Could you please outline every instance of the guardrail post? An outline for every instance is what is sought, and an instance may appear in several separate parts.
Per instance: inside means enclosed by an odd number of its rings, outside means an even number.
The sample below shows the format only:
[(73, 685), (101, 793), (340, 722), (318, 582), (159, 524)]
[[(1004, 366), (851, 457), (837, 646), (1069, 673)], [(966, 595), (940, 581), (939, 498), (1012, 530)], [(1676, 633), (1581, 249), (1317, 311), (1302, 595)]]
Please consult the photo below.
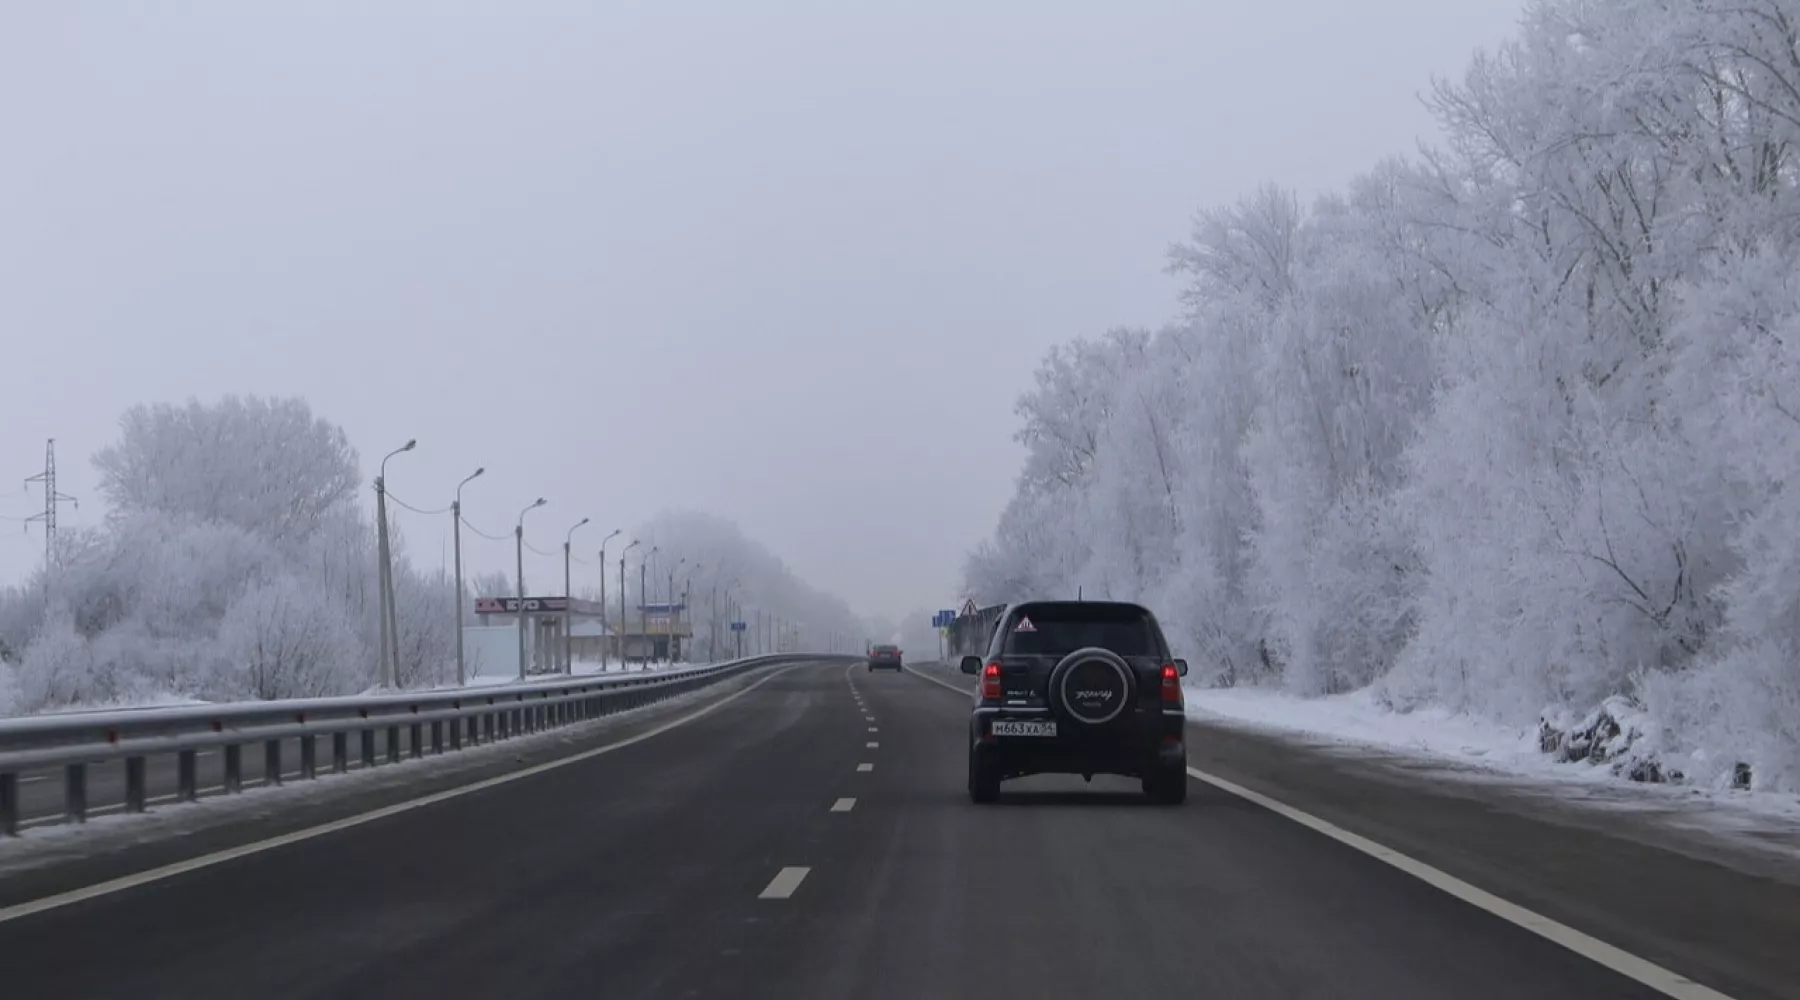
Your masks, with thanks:
[(400, 749), (399, 740), (400, 728), (396, 725), (387, 726), (385, 743), (387, 763), (397, 763), (400, 758)]
[(20, 811), (18, 789), (18, 774), (10, 773), (0, 773), (0, 834), (8, 837), (17, 836)]
[(266, 740), (264, 746), (264, 762), (265, 786), (279, 786), (282, 782), (282, 754), (281, 741), (277, 739)]
[(224, 776), (223, 783), (226, 793), (239, 793), (242, 787), (241, 744), (228, 744), (223, 748), (224, 766)]
[(127, 757), (124, 762), (125, 778), (125, 807), (128, 812), (139, 813), (144, 812), (146, 805), (146, 765), (145, 758), (141, 756)]
[(460, 717), (450, 720), (451, 724), (450, 728), (452, 749), (460, 751), (463, 747), (467, 722), (465, 718)]
[(85, 822), (87, 817), (87, 766), (83, 764), (72, 764), (65, 767), (65, 813), (69, 822), (80, 823)]
[(360, 732), (360, 745), (362, 767), (371, 768), (376, 765), (375, 740), (375, 734), (373, 729), (365, 729)]
[(409, 728), (408, 752), (410, 757), (419, 759), (423, 754), (423, 727), (421, 723), (413, 722)]
[(301, 776), (303, 780), (311, 780), (316, 778), (316, 739), (314, 735), (309, 734), (302, 737), (300, 743), (301, 767)]
[(178, 753), (177, 768), (177, 802), (192, 802), (198, 799), (197, 761), (197, 751), (185, 748)]
[(494, 742), (496, 738), (496, 716), (492, 713), (488, 713), (482, 717), (482, 726), (485, 734), (483, 740), (489, 743)]
[(433, 754), (442, 754), (444, 749), (444, 729), (442, 720), (434, 720), (431, 724), (431, 742)]
[(340, 774), (346, 773), (348, 769), (348, 732), (340, 731), (332, 734), (333, 771)]

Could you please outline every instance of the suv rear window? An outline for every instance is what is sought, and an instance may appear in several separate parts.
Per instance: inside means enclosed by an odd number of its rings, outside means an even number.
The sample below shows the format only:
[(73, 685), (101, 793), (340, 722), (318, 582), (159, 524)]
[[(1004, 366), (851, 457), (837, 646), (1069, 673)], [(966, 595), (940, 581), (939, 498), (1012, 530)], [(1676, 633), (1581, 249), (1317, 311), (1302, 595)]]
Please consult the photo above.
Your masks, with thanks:
[(872, 652), (876, 653), (885, 654), (898, 652), (898, 647), (893, 645), (877, 645), (873, 647)]
[[(1131, 606), (1071, 603), (1024, 606), (1002, 626), (1007, 630), (1002, 653), (1019, 655), (1063, 655), (1076, 649), (1095, 646), (1107, 649), (1122, 656), (1162, 656), (1162, 649), (1154, 622), (1145, 610)], [(1018, 626), (1023, 619), (1029, 619), (1033, 631), (1019, 631)]]

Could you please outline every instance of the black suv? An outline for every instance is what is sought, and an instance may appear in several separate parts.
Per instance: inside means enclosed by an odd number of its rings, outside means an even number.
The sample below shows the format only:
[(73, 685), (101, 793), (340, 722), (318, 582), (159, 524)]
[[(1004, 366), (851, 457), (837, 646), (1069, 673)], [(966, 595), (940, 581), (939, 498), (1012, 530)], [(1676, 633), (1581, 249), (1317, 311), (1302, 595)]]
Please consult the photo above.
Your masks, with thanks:
[(1113, 774), (1140, 778), (1144, 792), (1158, 803), (1179, 804), (1186, 798), (1185, 712), (1180, 678), (1188, 672), (1185, 661), (1173, 658), (1153, 613), (1136, 603), (1080, 602), (1027, 602), (1009, 606), (997, 621), (984, 657), (964, 656), (960, 670), (980, 678), (969, 729), (968, 792), (975, 803), (996, 801), (1001, 780), (1040, 773)]

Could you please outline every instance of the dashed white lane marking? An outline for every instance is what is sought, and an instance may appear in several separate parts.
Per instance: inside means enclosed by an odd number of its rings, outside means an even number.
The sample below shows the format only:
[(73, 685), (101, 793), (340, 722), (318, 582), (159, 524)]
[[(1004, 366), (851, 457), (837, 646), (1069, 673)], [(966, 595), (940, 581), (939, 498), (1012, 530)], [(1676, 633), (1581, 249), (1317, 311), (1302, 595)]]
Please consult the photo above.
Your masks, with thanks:
[(838, 798), (831, 807), (830, 811), (835, 813), (840, 812), (848, 812), (852, 810), (856, 802), (855, 798), (852, 797), (848, 798)]
[[(1559, 922), (1530, 911), (1427, 864), (1260, 793), (1190, 766), (1187, 772), (1194, 778), (1254, 803), (1380, 861), (1470, 904), (1565, 948), (1675, 1000), (1733, 1000), (1729, 996)], [(908, 667), (909, 673), (967, 697), (973, 692)]]
[(865, 762), (858, 764), (857, 769), (858, 772), (872, 772), (874, 764)]
[(785, 899), (790, 898), (810, 871), (810, 867), (784, 867), (774, 877), (768, 885), (759, 895), (759, 899)]
[(874, 726), (869, 726), (867, 732), (874, 733), (878, 732), (878, 727)]
[(326, 823), (56, 894), (0, 908), (0, 924), (88, 899), (108, 895), (228, 861), (340, 831), (573, 764), (649, 739), (708, 715), (795, 668), (788, 665), (728, 695), (687, 714), (624, 739), (567, 756)]
[(868, 741), (866, 744), (866, 748), (874, 749), (879, 747), (878, 741)]

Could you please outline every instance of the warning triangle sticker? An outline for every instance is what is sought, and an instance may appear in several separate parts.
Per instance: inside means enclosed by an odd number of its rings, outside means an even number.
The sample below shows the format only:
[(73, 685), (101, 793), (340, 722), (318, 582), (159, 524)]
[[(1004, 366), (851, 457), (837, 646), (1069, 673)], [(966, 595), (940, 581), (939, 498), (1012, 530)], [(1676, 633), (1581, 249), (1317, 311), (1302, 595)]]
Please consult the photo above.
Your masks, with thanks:
[(1013, 631), (1016, 632), (1033, 633), (1037, 631), (1031, 620), (1027, 617), (1021, 617)]

